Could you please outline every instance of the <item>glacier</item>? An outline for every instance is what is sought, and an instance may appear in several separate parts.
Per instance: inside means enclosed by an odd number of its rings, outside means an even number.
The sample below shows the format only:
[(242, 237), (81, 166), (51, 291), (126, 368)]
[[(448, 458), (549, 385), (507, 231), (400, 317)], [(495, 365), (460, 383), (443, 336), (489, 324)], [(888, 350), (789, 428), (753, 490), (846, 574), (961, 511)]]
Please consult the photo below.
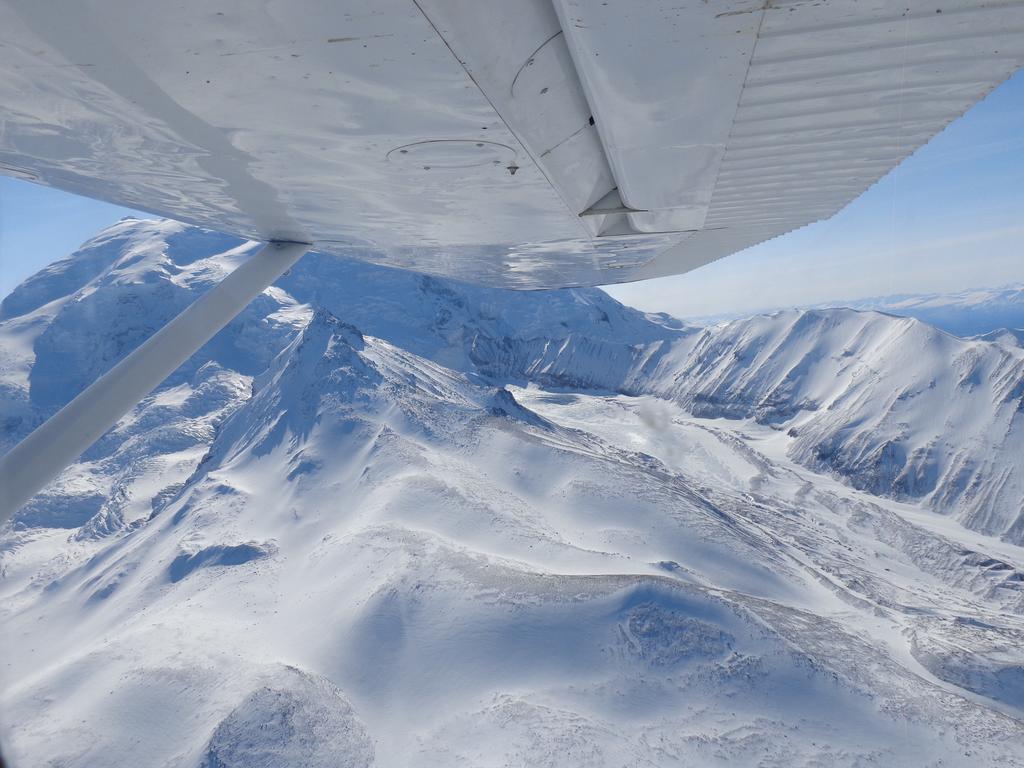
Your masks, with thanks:
[[(600, 766), (1024, 765), (1024, 352), (1012, 333), (961, 339), (912, 318), (848, 309), (786, 311), (702, 327), (624, 307), (596, 288), (524, 293), (489, 289), (311, 253), (22, 510), (0, 535), (0, 641), (3, 645), (0, 739), (12, 765), (323, 766), (475, 765)], [(253, 244), (168, 221), (126, 219), (23, 283), (0, 306), (0, 452), (10, 447), (252, 252)]]

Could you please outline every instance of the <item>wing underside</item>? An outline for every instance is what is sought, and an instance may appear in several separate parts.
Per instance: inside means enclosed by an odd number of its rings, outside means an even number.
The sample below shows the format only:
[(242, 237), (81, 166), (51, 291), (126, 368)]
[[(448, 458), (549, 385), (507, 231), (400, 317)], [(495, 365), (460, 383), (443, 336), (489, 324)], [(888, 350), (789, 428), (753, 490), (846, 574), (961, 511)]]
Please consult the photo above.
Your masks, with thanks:
[(685, 0), (676, 4), (590, 0), (379, 0), (372, 4), (322, 0), (143, 3), (107, 0), (56, 5), (35, 0), (0, 0), (0, 172), (247, 237), (311, 241), (321, 250), (483, 283), (522, 288), (611, 283), (682, 272), (837, 212), (1024, 63), (1024, 3), (861, 0)]

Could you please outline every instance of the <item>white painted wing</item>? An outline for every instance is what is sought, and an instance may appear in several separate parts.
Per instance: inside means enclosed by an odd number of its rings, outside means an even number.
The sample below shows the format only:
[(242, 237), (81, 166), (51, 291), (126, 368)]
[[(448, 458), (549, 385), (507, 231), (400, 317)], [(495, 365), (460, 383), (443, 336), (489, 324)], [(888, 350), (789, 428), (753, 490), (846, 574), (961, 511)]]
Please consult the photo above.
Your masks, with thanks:
[(0, 0), (0, 172), (247, 237), (313, 241), (316, 248), (460, 279), (521, 288), (610, 283), (680, 272), (835, 213), (1024, 63), (1024, 2), (680, 0), (672, 4), (642, 0), (284, 0), (204, 2)]

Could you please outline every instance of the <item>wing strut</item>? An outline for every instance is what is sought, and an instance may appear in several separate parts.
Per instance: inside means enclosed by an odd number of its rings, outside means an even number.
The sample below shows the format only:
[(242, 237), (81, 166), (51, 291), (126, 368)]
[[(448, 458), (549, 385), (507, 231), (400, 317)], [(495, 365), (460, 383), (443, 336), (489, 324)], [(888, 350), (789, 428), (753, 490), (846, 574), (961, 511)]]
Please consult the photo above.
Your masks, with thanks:
[(218, 284), (203, 295), (40, 426), (0, 459), (0, 525), (6, 522), (13, 513), (44, 487), (239, 313), (246, 305), (292, 266), (311, 247), (306, 243), (273, 241), (267, 244)]

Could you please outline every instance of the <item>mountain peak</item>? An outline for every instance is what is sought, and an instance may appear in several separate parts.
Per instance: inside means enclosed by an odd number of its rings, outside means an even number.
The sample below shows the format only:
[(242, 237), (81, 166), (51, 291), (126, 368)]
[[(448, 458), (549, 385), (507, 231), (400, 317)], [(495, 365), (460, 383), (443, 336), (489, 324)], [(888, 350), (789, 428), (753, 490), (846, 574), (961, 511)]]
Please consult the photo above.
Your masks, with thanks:
[[(72, 466), (2, 533), (4, 627), (14, 634), (2, 704), (18, 725), (13, 748), (37, 764), (414, 764), (620, 764), (791, 763), (840, 765), (1023, 764), (1024, 510), (1024, 351), (1001, 342), (957, 339), (913, 320), (851, 309), (790, 311), (698, 330), (634, 312), (595, 290), (523, 293), (486, 289), (313, 253), (307, 256)], [(36, 276), (0, 326), (0, 388), (10, 443), (165, 318), (162, 313), (197, 297), (255, 246), (176, 223), (125, 221), (79, 252), (91, 270), (67, 264)], [(124, 737), (124, 712), (146, 714)]]

